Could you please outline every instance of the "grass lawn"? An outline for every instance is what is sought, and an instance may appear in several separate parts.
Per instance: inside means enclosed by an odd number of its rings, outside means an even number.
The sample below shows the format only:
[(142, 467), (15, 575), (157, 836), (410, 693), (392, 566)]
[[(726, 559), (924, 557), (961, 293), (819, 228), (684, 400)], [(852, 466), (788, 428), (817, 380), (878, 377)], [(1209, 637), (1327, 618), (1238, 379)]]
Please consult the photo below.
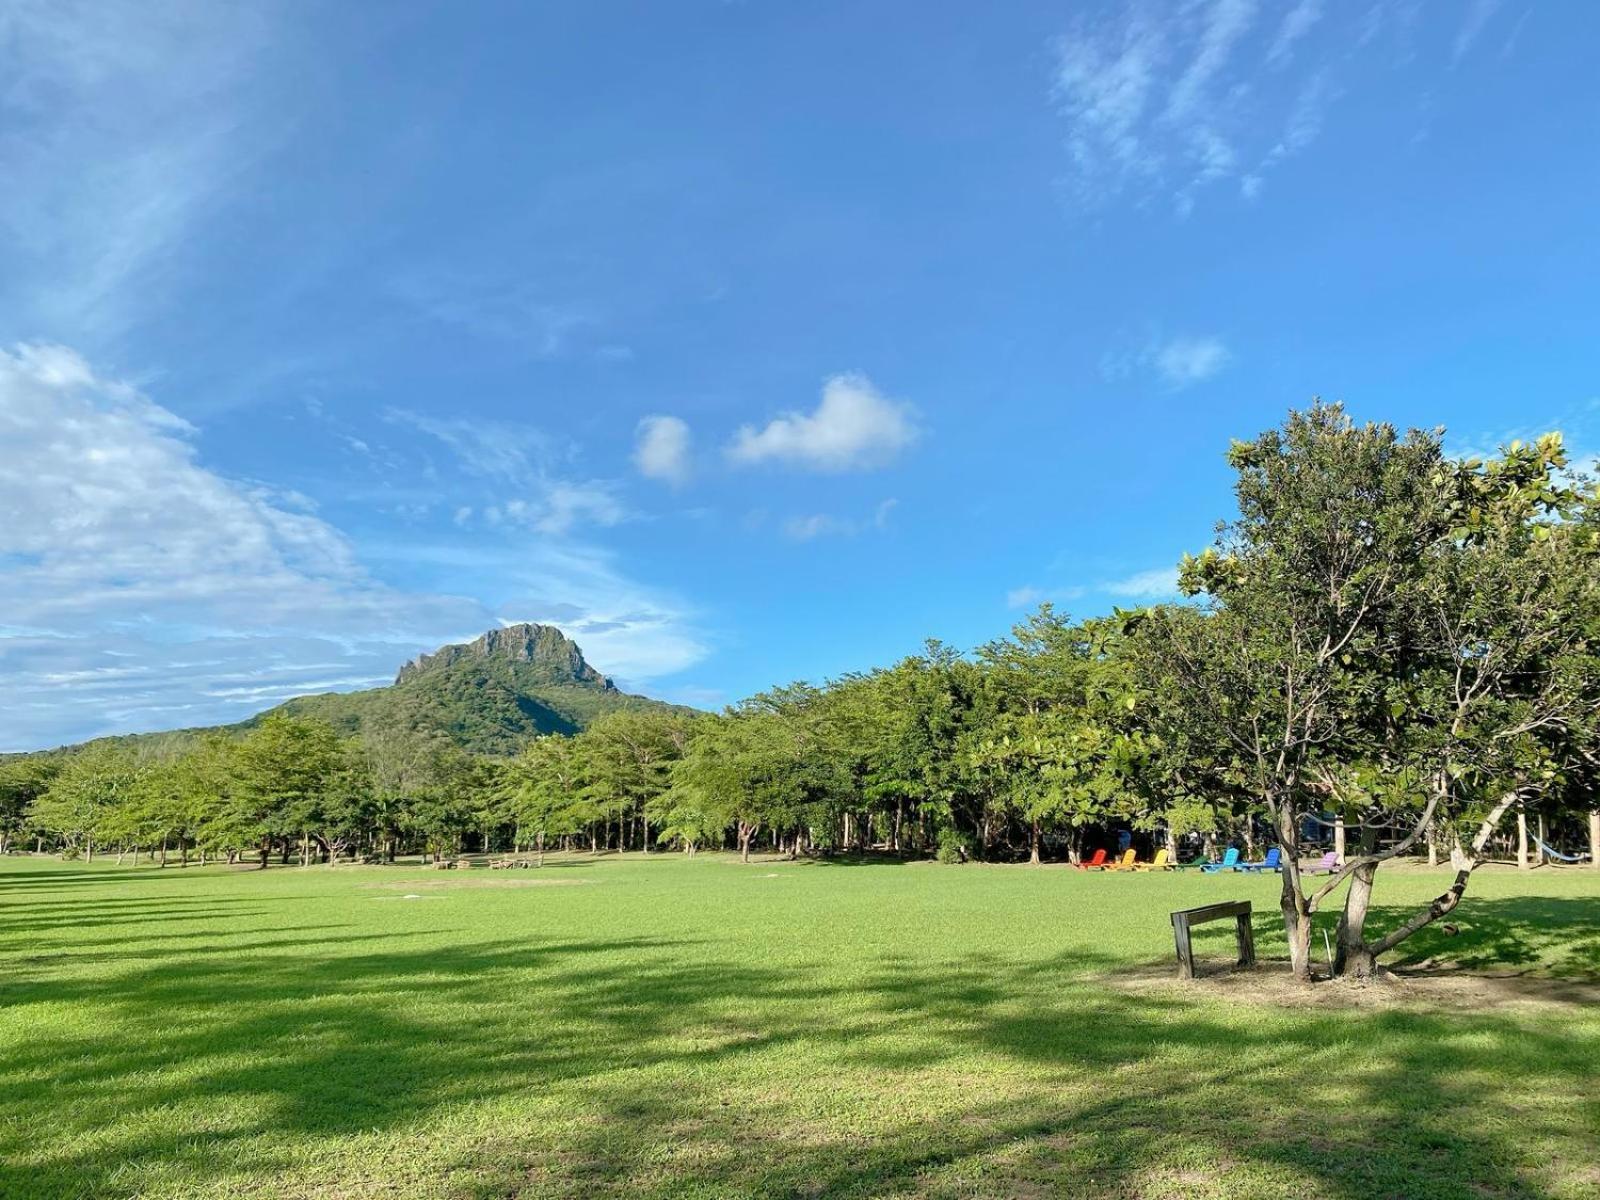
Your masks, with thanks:
[[(542, 872), (436, 872), (404, 867), (165, 871), (14, 858), (0, 862), (0, 1197), (690, 1196), (1597, 1197), (1600, 1179), (1600, 872), (1484, 870), (1458, 913), (1459, 936), (1419, 935), (1410, 954), (1503, 976), (1485, 983), (1450, 972), (1387, 989), (1319, 988), (1309, 1002), (1271, 969), (1172, 983), (1169, 910), (1223, 898), (1253, 898), (1261, 954), (1281, 954), (1273, 877), (1107, 876), (1056, 868), (760, 862), (664, 856), (553, 860)], [(1374, 927), (1443, 886), (1446, 873), (1384, 871)], [(1231, 952), (1231, 926), (1206, 925), (1197, 945), (1221, 969)]]

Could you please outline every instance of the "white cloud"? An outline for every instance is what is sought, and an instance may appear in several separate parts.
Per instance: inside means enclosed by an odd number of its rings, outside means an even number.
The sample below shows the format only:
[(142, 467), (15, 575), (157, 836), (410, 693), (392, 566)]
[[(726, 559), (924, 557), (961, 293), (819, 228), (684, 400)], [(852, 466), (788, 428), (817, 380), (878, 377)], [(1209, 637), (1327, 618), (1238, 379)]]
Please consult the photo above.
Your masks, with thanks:
[(854, 525), (826, 514), (813, 515), (789, 518), (784, 524), (784, 532), (787, 537), (799, 541), (809, 541), (826, 535), (841, 534), (854, 532)]
[[(267, 702), (338, 679), (380, 679), (392, 669), (397, 645), (425, 645), (481, 627), (489, 612), (471, 598), (401, 593), (370, 577), (338, 530), (271, 490), (221, 477), (196, 462), (190, 425), (127, 386), (98, 378), (78, 355), (57, 347), (24, 347), (0, 357), (0, 513), (0, 609), (22, 634), (0, 638), (0, 672), (7, 680), (0, 722), (11, 748), (94, 734), (243, 717)], [(76, 676), (71, 688), (51, 683), (63, 675)]]
[[(1071, 168), (1067, 191), (1079, 207), (1093, 209), (1166, 199), (1180, 218), (1187, 217), (1212, 185), (1233, 180), (1246, 201), (1260, 196), (1264, 176), (1314, 145), (1331, 107), (1357, 81), (1371, 86), (1375, 75), (1366, 59), (1396, 56), (1395, 42), (1406, 56), (1417, 25), (1415, 4), (1373, 9), (1364, 16), (1333, 22), (1351, 15), (1323, 0), (1263, 5), (1254, 0), (1183, 0), (1163, 6), (1133, 1), (1114, 7), (1109, 16), (1082, 17), (1055, 43), (1052, 100), (1063, 121)], [(1456, 39), (1456, 58), (1465, 53), (1493, 15), (1501, 0), (1475, 0)]]
[(1155, 338), (1135, 350), (1121, 349), (1109, 352), (1102, 358), (1101, 375), (1108, 381), (1121, 380), (1142, 372), (1154, 373), (1168, 387), (1179, 389), (1201, 382), (1216, 375), (1232, 362), (1233, 354), (1219, 337), (1208, 335), (1182, 335), (1169, 338)]
[(1223, 343), (1215, 337), (1178, 337), (1157, 348), (1154, 355), (1154, 365), (1164, 380), (1173, 387), (1182, 387), (1208, 379), (1226, 367), (1233, 357)]
[[(494, 421), (436, 418), (411, 411), (391, 408), (384, 414), (389, 421), (420, 431), (449, 447), (465, 472), (498, 485), (509, 484), (524, 493), (482, 504), (482, 517), (491, 524), (523, 525), (546, 534), (562, 536), (585, 524), (612, 527), (631, 515), (618, 496), (616, 484), (606, 479), (575, 480), (563, 478), (553, 472), (558, 449), (538, 430)], [(457, 508), (456, 522), (465, 525), (471, 516), (470, 505)]]
[(1166, 567), (1141, 571), (1125, 578), (1101, 582), (1096, 586), (1098, 590), (1114, 596), (1147, 599), (1164, 599), (1179, 596), (1177, 567)]
[(1285, 15), (1267, 54), (1267, 62), (1274, 67), (1285, 67), (1292, 58), (1295, 46), (1306, 36), (1324, 15), (1324, 0), (1300, 0)]
[(1468, 53), (1491, 20), (1502, 6), (1503, 0), (1472, 0), (1457, 34), (1452, 51), (1452, 61), (1459, 61)]
[[(0, 750), (30, 748), (103, 734), (235, 720), (305, 691), (387, 682), (400, 662), (421, 650), (475, 635), (495, 622), (495, 611), (476, 597), (396, 589), (371, 574), (346, 537), (291, 494), (223, 477), (198, 462), (192, 426), (127, 385), (98, 377), (80, 356), (58, 347), (23, 347), (0, 358), (0, 547)], [(537, 600), (504, 616), (533, 619), (543, 611), (576, 634), (601, 668), (643, 677), (687, 665), (705, 653), (682, 606), (633, 584), (601, 552), (564, 542), (527, 545), (501, 537), (475, 589)], [(414, 572), (442, 551), (411, 542), (395, 547), (395, 562)], [(553, 512), (590, 509), (603, 500), (556, 491)]]
[(900, 502), (896, 498), (882, 500), (875, 508), (872, 517), (865, 520), (821, 514), (794, 517), (784, 522), (783, 529), (786, 536), (796, 541), (809, 541), (826, 535), (853, 536), (874, 530), (881, 531), (888, 528), (890, 517)]
[[(579, 335), (599, 324), (598, 318), (588, 305), (552, 296), (519, 273), (510, 273), (501, 265), (474, 270), (453, 263), (430, 266), (414, 265), (389, 281), (389, 294), (421, 319), (461, 330), (475, 337), (512, 346), (537, 359), (559, 358), (572, 349)], [(608, 360), (623, 347), (608, 345), (595, 352)]]
[(641, 420), (636, 431), (636, 443), (633, 460), (640, 474), (676, 485), (686, 484), (690, 475), (691, 432), (688, 424), (676, 416), (652, 415)]
[(1005, 603), (1008, 608), (1021, 609), (1034, 607), (1047, 598), (1047, 593), (1030, 585), (1012, 589), (1007, 592)]
[(819, 407), (810, 414), (791, 412), (780, 415), (761, 429), (744, 425), (726, 451), (731, 461), (747, 465), (777, 460), (819, 471), (834, 472), (868, 469), (886, 465), (920, 436), (910, 405), (884, 397), (866, 376), (852, 373), (831, 377), (825, 382)]
[(1171, 91), (1163, 116), (1170, 124), (1181, 125), (1198, 115), (1205, 117), (1212, 102), (1211, 82), (1223, 70), (1236, 44), (1248, 31), (1255, 18), (1257, 6), (1255, 0), (1213, 0), (1208, 6), (1192, 6), (1200, 15), (1193, 52)]
[(271, 7), (176, 0), (156, 8), (136, 0), (25, 0), (0, 6), (0, 171), (0, 248), (7, 266), (0, 282), (0, 299), (32, 329), (80, 339), (117, 336), (134, 323), (151, 319), (185, 267), (184, 246), (195, 224), (216, 210), (261, 158), (279, 145), (298, 111), (294, 103), (262, 94), (263, 69), (276, 49)]
[(487, 420), (441, 419), (405, 409), (389, 408), (384, 413), (386, 421), (416, 430), (440, 441), (455, 453), (464, 468), (473, 474), (496, 480), (520, 482), (538, 475), (540, 462), (549, 452), (548, 440), (536, 429)]

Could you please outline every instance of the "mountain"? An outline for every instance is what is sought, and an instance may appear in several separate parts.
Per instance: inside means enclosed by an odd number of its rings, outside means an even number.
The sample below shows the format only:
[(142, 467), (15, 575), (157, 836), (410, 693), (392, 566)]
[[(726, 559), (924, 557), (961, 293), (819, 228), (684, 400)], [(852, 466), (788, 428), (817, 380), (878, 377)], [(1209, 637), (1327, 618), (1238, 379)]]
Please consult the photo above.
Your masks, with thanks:
[(486, 753), (514, 753), (531, 735), (578, 732), (603, 713), (625, 708), (668, 706), (646, 697), (624, 693), (585, 660), (579, 647), (553, 626), (520, 624), (489, 631), (469, 643), (444, 646), (401, 667), (392, 686), (354, 692), (311, 695), (287, 701), (276, 710), (323, 719), (345, 732), (356, 733), (382, 727), (436, 730), (465, 748)]

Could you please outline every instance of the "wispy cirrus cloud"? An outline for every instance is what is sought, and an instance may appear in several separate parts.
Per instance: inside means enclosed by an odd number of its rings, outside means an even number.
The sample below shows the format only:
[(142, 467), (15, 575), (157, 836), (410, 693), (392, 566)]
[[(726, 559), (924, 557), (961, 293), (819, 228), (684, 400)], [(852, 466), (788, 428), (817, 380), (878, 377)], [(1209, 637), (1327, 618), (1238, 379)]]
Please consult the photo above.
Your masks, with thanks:
[(1452, 62), (1458, 62), (1467, 55), (1503, 5), (1503, 0), (1470, 0), (1452, 48)]
[(826, 514), (814, 514), (794, 517), (785, 521), (782, 528), (786, 537), (796, 541), (809, 541), (828, 536), (854, 536), (871, 531), (881, 531), (888, 528), (892, 514), (899, 504), (898, 499), (890, 498), (879, 502), (870, 518), (864, 519)]
[(497, 421), (439, 417), (392, 407), (384, 413), (389, 422), (421, 432), (449, 449), (464, 472), (487, 483), (494, 494), (476, 496), (476, 503), (455, 506), (455, 524), (465, 527), (478, 515), (492, 525), (522, 525), (552, 536), (565, 536), (581, 525), (613, 526), (633, 515), (621, 498), (617, 484), (609, 479), (569, 479), (561, 470), (571, 451), (536, 429)]
[(0, 277), (0, 305), (25, 329), (75, 338), (112, 338), (161, 311), (161, 302), (185, 269), (187, 240), (197, 222), (225, 203), (255, 163), (279, 144), (297, 118), (297, 106), (267, 92), (260, 67), (273, 56), (276, 32), (271, 7), (210, 4), (202, 0), (174, 0), (160, 9), (130, 0), (15, 0), (0, 9), (0, 179), (0, 253), (7, 265)]
[[(1064, 123), (1066, 146), (1072, 165), (1067, 188), (1077, 206), (1097, 210), (1117, 203), (1165, 201), (1179, 217), (1187, 217), (1210, 188), (1229, 180), (1246, 200), (1259, 197), (1270, 174), (1315, 143), (1333, 106), (1362, 75), (1363, 56), (1391, 54), (1397, 42), (1408, 59), (1417, 24), (1415, 6), (1373, 7), (1358, 13), (1318, 0), (1296, 0), (1291, 6), (1265, 5), (1255, 0), (1137, 0), (1103, 15), (1082, 18), (1054, 42), (1053, 102)], [(1474, 0), (1455, 39), (1455, 58), (1465, 54), (1494, 15), (1500, 0)]]
[(1266, 55), (1268, 65), (1281, 68), (1288, 65), (1293, 57), (1297, 44), (1307, 36), (1325, 14), (1325, 0), (1299, 0), (1283, 17)]

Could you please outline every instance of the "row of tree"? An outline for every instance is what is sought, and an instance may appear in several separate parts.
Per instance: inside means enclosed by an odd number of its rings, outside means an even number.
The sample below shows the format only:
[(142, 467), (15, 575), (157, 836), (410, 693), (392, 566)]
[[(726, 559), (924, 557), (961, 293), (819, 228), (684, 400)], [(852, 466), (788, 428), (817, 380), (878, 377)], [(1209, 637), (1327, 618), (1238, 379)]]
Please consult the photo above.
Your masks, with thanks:
[[(937, 643), (889, 668), (766, 692), (714, 716), (664, 708), (612, 712), (575, 737), (537, 738), (512, 759), (468, 755), (424, 727), (397, 725), (345, 742), (317, 721), (274, 715), (241, 737), (208, 736), (173, 752), (120, 743), (0, 765), (0, 837), (31, 831), (76, 852), (118, 851), (321, 859), (500, 847), (537, 852), (554, 845), (631, 850), (765, 847), (790, 854), (867, 849), (950, 858), (1075, 858), (1119, 829), (1150, 837), (1265, 838), (1283, 849), (1282, 910), (1295, 973), (1309, 978), (1311, 918), (1344, 884), (1338, 969), (1367, 974), (1379, 956), (1456, 905), (1511, 813), (1538, 812), (1550, 830), (1600, 841), (1594, 789), (1600, 737), (1600, 500), (1569, 467), (1558, 436), (1508, 446), (1491, 461), (1447, 456), (1439, 433), (1354, 424), (1338, 406), (1319, 405), (1230, 452), (1239, 515), (1180, 570), (1187, 601), (1075, 623), (1046, 605), (1003, 638), (967, 655)], [(1380, 865), (1425, 844), (1448, 848), (1458, 871), (1447, 890), (1402, 925), (1369, 938), (1365, 917)], [(1338, 819), (1358, 844), (1332, 877), (1304, 877), (1299, 866), (1308, 828)]]

